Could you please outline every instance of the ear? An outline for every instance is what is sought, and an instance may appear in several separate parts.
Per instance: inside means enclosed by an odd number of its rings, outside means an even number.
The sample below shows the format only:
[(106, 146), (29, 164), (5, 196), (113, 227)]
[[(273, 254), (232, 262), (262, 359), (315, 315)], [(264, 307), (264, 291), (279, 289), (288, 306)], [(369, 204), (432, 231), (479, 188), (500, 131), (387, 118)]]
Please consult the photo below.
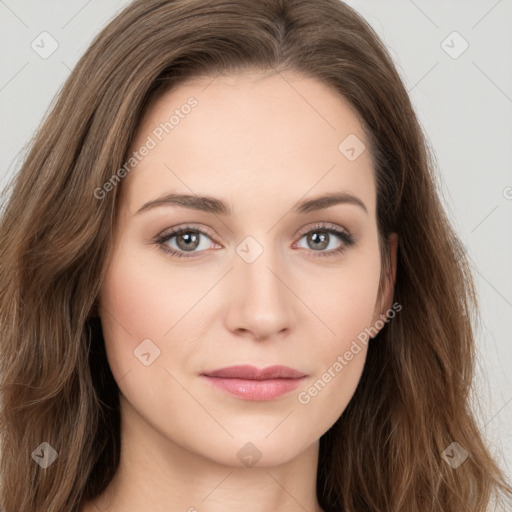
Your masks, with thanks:
[(397, 249), (398, 247), (398, 233), (391, 233), (389, 237), (389, 255), (390, 267), (387, 271), (379, 287), (379, 292), (375, 306), (373, 322), (373, 326), (379, 319), (386, 320), (386, 312), (391, 309), (394, 293), (394, 288), (396, 280)]

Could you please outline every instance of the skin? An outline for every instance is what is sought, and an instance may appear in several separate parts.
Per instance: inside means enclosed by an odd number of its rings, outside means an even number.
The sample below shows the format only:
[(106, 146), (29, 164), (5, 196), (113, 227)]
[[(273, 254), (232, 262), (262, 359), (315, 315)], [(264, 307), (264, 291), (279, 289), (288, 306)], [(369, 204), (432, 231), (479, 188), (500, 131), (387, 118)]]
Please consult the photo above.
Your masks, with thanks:
[[(113, 245), (100, 294), (100, 312), (109, 363), (120, 389), (122, 451), (120, 468), (104, 494), (83, 507), (82, 512), (105, 511), (207, 511), (322, 511), (315, 496), (319, 438), (335, 423), (350, 401), (364, 368), (366, 345), (306, 404), (299, 403), (298, 394), (311, 387), (365, 329), (372, 326), (390, 308), (395, 277), (396, 235), (392, 235), (392, 270), (387, 276), (382, 297), (378, 293), (381, 266), (376, 216), (376, 188), (369, 150), (351, 162), (337, 148), (348, 134), (354, 134), (369, 147), (355, 111), (340, 95), (317, 80), (290, 73), (275, 74), (247, 73), (198, 80), (177, 86), (152, 105), (140, 125), (131, 152), (141, 147), (155, 128), (193, 95), (199, 103), (123, 180)], [(212, 387), (199, 373), (237, 364), (250, 364), (259, 368), (275, 364), (287, 365), (308, 375), (297, 389), (275, 400), (247, 401)], [(189, 259), (167, 255), (154, 240), (161, 232), (191, 224), (207, 231)], [(136, 213), (145, 203), (171, 192), (220, 198), (232, 208), (232, 215), (214, 214), (169, 204)], [(298, 201), (341, 190), (357, 196), (368, 210), (347, 202), (301, 215), (290, 211)], [(329, 245), (318, 248), (306, 235), (318, 222), (348, 230), (357, 240), (340, 254), (322, 257), (345, 243), (336, 234), (329, 234)], [(143, 339), (151, 339), (161, 354), (147, 367), (133, 353)], [(250, 235), (264, 248), (258, 258), (248, 263), (235, 250)], [(248, 466), (236, 454), (249, 442), (262, 454), (256, 465)], [(186, 252), (176, 236), (166, 242), (168, 247)]]

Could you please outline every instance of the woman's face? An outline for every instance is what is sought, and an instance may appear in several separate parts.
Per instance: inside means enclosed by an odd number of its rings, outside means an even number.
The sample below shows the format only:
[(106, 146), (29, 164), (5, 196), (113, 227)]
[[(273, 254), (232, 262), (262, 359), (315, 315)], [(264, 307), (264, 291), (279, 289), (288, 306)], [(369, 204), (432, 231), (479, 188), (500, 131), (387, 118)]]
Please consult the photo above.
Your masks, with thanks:
[[(366, 138), (355, 113), (342, 97), (316, 80), (286, 73), (270, 76), (250, 74), (205, 79), (176, 87), (158, 100), (144, 117), (130, 151), (132, 168), (123, 181), (112, 251), (100, 295), (100, 312), (109, 363), (121, 392), (121, 411), (126, 424), (136, 424), (166, 447), (171, 443), (197, 455), (228, 465), (274, 465), (289, 460), (317, 441), (343, 413), (356, 388), (365, 360), (367, 334), (390, 305), (378, 295), (380, 264), (376, 218), (376, 188)], [(261, 380), (238, 372), (220, 377), (211, 376), (217, 369), (246, 364), (261, 369), (278, 364), (296, 370), (302, 378), (284, 378), (287, 374), (261, 374)], [(341, 201), (307, 202), (336, 193)]]

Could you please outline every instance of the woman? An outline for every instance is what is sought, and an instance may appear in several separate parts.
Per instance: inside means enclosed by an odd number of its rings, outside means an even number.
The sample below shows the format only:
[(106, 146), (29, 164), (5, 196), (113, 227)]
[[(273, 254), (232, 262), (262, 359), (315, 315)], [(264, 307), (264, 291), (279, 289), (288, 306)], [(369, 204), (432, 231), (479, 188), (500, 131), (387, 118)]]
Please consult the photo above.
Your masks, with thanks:
[(474, 353), (472, 321), (477, 304), (468, 266), (436, 193), (432, 160), (409, 99), (386, 49), (366, 22), (338, 0), (213, 0), (138, 0), (129, 6), (101, 32), (73, 71), (38, 134), (7, 199), (0, 227), (2, 504), (3, 511), (259, 510), (484, 512), (498, 498), (511, 500), (512, 490), (487, 449), (469, 405)]

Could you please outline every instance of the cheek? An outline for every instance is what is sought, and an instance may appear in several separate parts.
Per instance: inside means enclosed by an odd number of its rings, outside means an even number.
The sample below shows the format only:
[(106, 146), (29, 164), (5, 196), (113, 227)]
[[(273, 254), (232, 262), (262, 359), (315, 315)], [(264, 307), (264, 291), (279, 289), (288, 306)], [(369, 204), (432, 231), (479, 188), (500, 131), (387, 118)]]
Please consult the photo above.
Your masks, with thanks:
[[(168, 386), (169, 375), (163, 369), (184, 371), (195, 368), (195, 361), (190, 358), (197, 352), (202, 353), (201, 342), (211, 320), (218, 314), (218, 297), (212, 302), (214, 294), (207, 293), (219, 278), (218, 273), (214, 268), (202, 271), (183, 265), (170, 265), (165, 256), (148, 257), (152, 250), (141, 244), (130, 243), (128, 239), (116, 249), (106, 271), (100, 294), (100, 311), (107, 356), (114, 377), (119, 381), (130, 371), (130, 380), (137, 379), (146, 384), (162, 377)], [(148, 354), (150, 365), (146, 366), (136, 355)], [(126, 379), (122, 385), (128, 385)]]
[[(356, 388), (363, 370), (369, 341), (375, 316), (375, 307), (377, 300), (380, 271), (379, 255), (376, 249), (359, 253), (357, 260), (351, 260), (351, 264), (341, 265), (337, 271), (328, 279), (318, 277), (317, 282), (323, 287), (310, 288), (308, 304), (321, 322), (311, 315), (305, 322), (309, 323), (312, 342), (307, 348), (308, 358), (315, 370), (314, 379), (310, 380), (298, 396), (298, 402), (314, 413), (323, 417), (326, 425), (336, 420), (349, 402)], [(316, 328), (311, 330), (314, 322)]]
[[(115, 251), (106, 271), (100, 294), (100, 311), (104, 338), (109, 362), (115, 377), (120, 377), (138, 361), (134, 353), (143, 341), (149, 339), (154, 344), (152, 358), (162, 349), (162, 342), (164, 335), (179, 318), (181, 307), (173, 308), (173, 299), (168, 290), (158, 268), (150, 265), (141, 257), (140, 253), (127, 245), (121, 245)], [(173, 315), (168, 314), (172, 311)]]
[(318, 326), (324, 341), (321, 345), (322, 351), (318, 354), (325, 364), (325, 356), (332, 358), (333, 353), (346, 350), (350, 345), (351, 341), (371, 326), (374, 320), (377, 302), (380, 273), (380, 261), (377, 247), (370, 250), (360, 252), (344, 262), (335, 271), (331, 270), (328, 277), (318, 274), (317, 279), (318, 286), (314, 287), (309, 282), (309, 292), (303, 291), (303, 296), (309, 297), (309, 305), (318, 318), (322, 320), (323, 325)]
[[(200, 299), (208, 289), (208, 282), (200, 273), (176, 266), (171, 272), (165, 258), (149, 258), (147, 246), (140, 249), (128, 245), (120, 248), (114, 255), (106, 272), (101, 291), (101, 305), (105, 308), (107, 328), (124, 331), (124, 338), (129, 337), (133, 343), (152, 336), (156, 339), (162, 339)], [(116, 340), (119, 336), (112, 336), (111, 340)]]

